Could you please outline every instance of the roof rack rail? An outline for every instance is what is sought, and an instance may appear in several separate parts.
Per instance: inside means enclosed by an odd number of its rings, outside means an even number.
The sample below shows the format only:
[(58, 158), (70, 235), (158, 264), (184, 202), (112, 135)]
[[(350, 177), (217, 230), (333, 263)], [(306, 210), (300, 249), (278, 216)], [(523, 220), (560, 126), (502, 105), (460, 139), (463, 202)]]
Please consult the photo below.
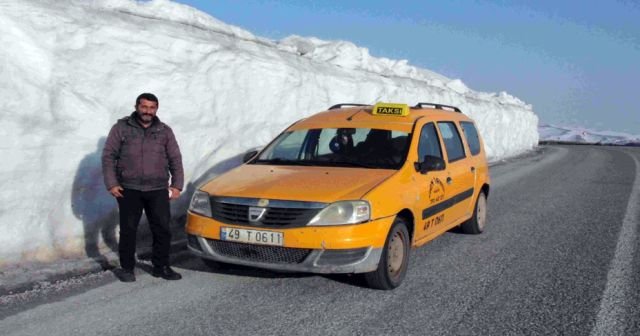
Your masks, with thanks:
[(426, 105), (427, 106), (431, 106), (437, 109), (444, 110), (447, 108), (451, 109), (456, 112), (462, 113), (462, 112), (459, 108), (454, 106), (441, 104), (433, 103), (419, 102), (413, 107), (416, 108), (422, 108)]
[(329, 110), (342, 108), (343, 107), (349, 106), (353, 107), (364, 106), (372, 106), (368, 104), (346, 103), (343, 103), (341, 104), (337, 104), (330, 107)]

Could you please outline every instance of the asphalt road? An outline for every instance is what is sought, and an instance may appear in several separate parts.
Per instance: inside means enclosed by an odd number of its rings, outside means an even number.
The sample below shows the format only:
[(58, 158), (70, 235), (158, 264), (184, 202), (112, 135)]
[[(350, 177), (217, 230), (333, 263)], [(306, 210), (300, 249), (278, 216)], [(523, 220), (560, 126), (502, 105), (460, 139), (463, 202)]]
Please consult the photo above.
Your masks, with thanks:
[(138, 272), (138, 281), (132, 284), (118, 282), (111, 272), (95, 274), (58, 289), (31, 293), (4, 299), (0, 317), (0, 335), (298, 335), (640, 335), (640, 165), (640, 149), (591, 146), (552, 146), (539, 148), (536, 153), (497, 164), (491, 168), (493, 182), (489, 200), (488, 228), (481, 236), (449, 232), (426, 245), (412, 251), (409, 271), (402, 286), (390, 292), (365, 289), (358, 277), (276, 273), (246, 268), (212, 271), (185, 253), (175, 261), (175, 268), (183, 274), (184, 280), (172, 282), (150, 277), (147, 263)]

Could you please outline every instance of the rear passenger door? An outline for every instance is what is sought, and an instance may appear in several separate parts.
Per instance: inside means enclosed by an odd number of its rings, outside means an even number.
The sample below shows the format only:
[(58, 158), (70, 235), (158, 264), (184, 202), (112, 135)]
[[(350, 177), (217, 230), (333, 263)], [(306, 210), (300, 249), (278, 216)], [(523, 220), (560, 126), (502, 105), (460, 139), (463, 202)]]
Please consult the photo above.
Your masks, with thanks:
[[(482, 150), (482, 146), (478, 132), (473, 122), (465, 121), (461, 121), (460, 125), (467, 143), (470, 156), (469, 159), (474, 175), (474, 189), (476, 193), (482, 188), (484, 181), (481, 177), (488, 175), (488, 167), (486, 163), (486, 159)], [(475, 205), (475, 199), (470, 199), (469, 205), (472, 210)]]
[(471, 215), (472, 210), (469, 206), (469, 200), (473, 197), (474, 191), (475, 169), (468, 158), (462, 139), (460, 130), (456, 122), (452, 121), (440, 121), (436, 123), (444, 146), (447, 165), (445, 181), (445, 186), (447, 196), (445, 203), (447, 209), (446, 213), (448, 226), (456, 225)]

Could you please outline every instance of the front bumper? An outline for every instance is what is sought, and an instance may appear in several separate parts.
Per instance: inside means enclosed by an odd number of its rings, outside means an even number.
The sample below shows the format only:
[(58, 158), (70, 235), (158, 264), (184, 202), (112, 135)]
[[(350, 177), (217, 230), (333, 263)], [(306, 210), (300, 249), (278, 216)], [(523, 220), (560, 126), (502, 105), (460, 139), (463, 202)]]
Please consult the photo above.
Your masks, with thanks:
[(242, 265), (273, 270), (327, 274), (334, 273), (364, 273), (376, 270), (382, 253), (382, 249), (369, 247), (356, 249), (325, 250), (321, 249), (302, 249), (230, 242), (208, 239), (200, 236), (188, 235), (188, 248), (194, 254), (200, 257), (226, 263)]
[(385, 240), (394, 218), (390, 217), (379, 219), (366, 223), (354, 225), (281, 229), (269, 229), (284, 232), (284, 246), (269, 246), (225, 241), (220, 239), (220, 231), (222, 227), (235, 227), (247, 229), (256, 229), (251, 227), (224, 224), (213, 219), (189, 212), (186, 228), (189, 250), (197, 256), (221, 262), (275, 270), (316, 273), (364, 273), (376, 270), (381, 256)]

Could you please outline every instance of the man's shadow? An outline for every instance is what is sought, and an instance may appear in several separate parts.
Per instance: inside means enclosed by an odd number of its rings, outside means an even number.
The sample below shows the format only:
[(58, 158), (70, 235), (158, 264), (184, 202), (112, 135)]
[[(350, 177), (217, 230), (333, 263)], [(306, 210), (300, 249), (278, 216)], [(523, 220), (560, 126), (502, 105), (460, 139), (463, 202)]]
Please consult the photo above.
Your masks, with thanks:
[[(182, 214), (186, 216), (187, 209), (193, 193), (209, 181), (217, 176), (222, 174), (243, 164), (244, 158), (247, 153), (253, 151), (257, 151), (263, 147), (255, 147), (218, 162), (203, 173), (193, 179), (185, 186), (182, 197), (185, 201), (178, 204), (172, 208), (172, 213)], [(206, 162), (210, 159), (206, 157), (201, 161), (200, 165), (205, 164), (202, 162)], [(209, 154), (212, 156), (217, 152), (213, 151)]]
[(85, 156), (79, 166), (74, 179), (71, 196), (71, 203), (73, 214), (83, 222), (85, 245), (85, 251), (88, 257), (94, 259), (105, 270), (114, 268), (102, 252), (118, 251), (118, 244), (115, 230), (118, 224), (118, 215), (117, 204), (113, 197), (106, 191), (103, 180), (101, 157), (106, 137), (101, 137), (98, 141), (96, 151)]

